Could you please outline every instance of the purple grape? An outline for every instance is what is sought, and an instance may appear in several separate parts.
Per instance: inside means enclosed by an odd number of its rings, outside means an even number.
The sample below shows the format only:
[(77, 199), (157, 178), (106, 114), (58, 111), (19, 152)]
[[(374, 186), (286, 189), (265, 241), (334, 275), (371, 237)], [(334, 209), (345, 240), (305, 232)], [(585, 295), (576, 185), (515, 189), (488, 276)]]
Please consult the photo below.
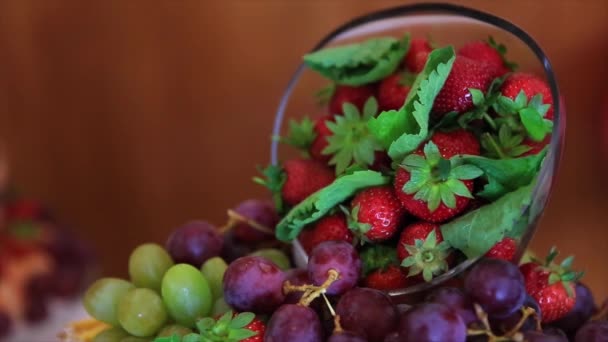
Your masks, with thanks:
[(359, 279), (361, 267), (361, 261), (355, 248), (350, 244), (344, 241), (325, 241), (316, 246), (313, 250), (308, 265), (309, 276), (314, 285), (320, 286), (329, 278), (329, 271), (333, 269), (339, 273), (338, 280), (332, 283), (327, 290), (327, 294), (334, 295), (339, 295), (347, 291), (355, 286)]
[(229, 231), (224, 234), (223, 241), (223, 247), (221, 252), (221, 256), (228, 264), (235, 260), (241, 257), (248, 255), (256, 250), (254, 245), (245, 243), (240, 241), (235, 238), (233, 231)]
[(0, 311), (0, 339), (1, 339), (7, 336), (11, 333), (13, 328), (12, 325), (13, 323), (11, 318), (6, 312)]
[(396, 332), (392, 332), (385, 337), (384, 342), (400, 342), (401, 340), (399, 334)]
[[(298, 286), (303, 285), (310, 284), (310, 280), (308, 275), (308, 271), (305, 269), (293, 269), (286, 272), (285, 275), (286, 280), (290, 282), (291, 285), (296, 285)], [(287, 304), (297, 304), (300, 300), (302, 296), (303, 292), (295, 291), (297, 292), (291, 292), (286, 295), (284, 303)]]
[(575, 305), (571, 311), (567, 315), (560, 319), (551, 323), (551, 326), (557, 327), (563, 330), (568, 336), (573, 336), (582, 325), (590, 319), (596, 309), (595, 302), (592, 293), (588, 287), (581, 283), (577, 283), (575, 287), (576, 295), (576, 300)]
[[(280, 219), (275, 209), (274, 205), (271, 201), (267, 200), (250, 199), (242, 202), (234, 209), (235, 212), (263, 226), (273, 230)], [(273, 239), (275, 235), (266, 233), (252, 227), (248, 223), (241, 222), (233, 228), (235, 237), (241, 241), (252, 242), (258, 242)]]
[(427, 297), (427, 301), (437, 303), (443, 304), (455, 310), (463, 320), (466, 326), (478, 320), (474, 310), (473, 305), (467, 296), (460, 289), (452, 287), (443, 287), (435, 290)]
[(50, 289), (53, 295), (63, 298), (69, 298), (78, 295), (84, 284), (84, 268), (75, 265), (71, 266), (67, 266), (60, 267), (54, 270), (52, 274), (52, 285)]
[(398, 332), (401, 342), (433, 342), (438, 341), (465, 342), (467, 334), (467, 330), (462, 318), (458, 315), (456, 311), (443, 304), (435, 303), (425, 303), (411, 309), (400, 318)]
[(35, 297), (33, 298), (43, 299), (48, 297), (52, 290), (53, 284), (52, 276), (47, 273), (41, 273), (32, 276), (27, 282), (25, 287), (26, 293), (28, 298)]
[(229, 265), (224, 275), (223, 282), (224, 298), (227, 304), (239, 311), (250, 311), (256, 313), (270, 313), (282, 304), (285, 298), (283, 291), (283, 284), (285, 279), (285, 275), (281, 269), (269, 260), (261, 257), (249, 256), (237, 259)]
[(309, 342), (319, 342), (323, 341), (321, 324), (317, 315), (314, 310), (304, 306), (291, 304), (285, 304), (278, 308), (271, 317), (267, 325), (264, 337), (264, 342), (284, 342), (288, 341)]
[[(542, 314), (539, 306), (536, 300), (526, 293), (526, 297), (523, 306), (534, 309), (536, 313), (537, 317), (532, 316), (528, 317), (519, 330), (523, 332), (533, 330), (535, 330), (537, 326), (537, 319), (540, 320), (542, 319)], [(492, 321), (492, 325), (499, 331), (503, 332), (507, 332), (513, 329), (520, 322), (522, 318), (522, 314), (521, 310), (518, 310), (513, 313), (505, 318), (500, 319), (496, 319)]]
[(608, 342), (608, 321), (589, 321), (582, 326), (576, 333), (574, 341), (577, 342)]
[(208, 259), (219, 255), (222, 249), (223, 239), (214, 226), (205, 221), (191, 221), (178, 228), (170, 235), (166, 244), (166, 248), (169, 253), (176, 264), (181, 263), (186, 263), (198, 268)]
[(327, 341), (328, 342), (368, 342), (368, 340), (364, 338), (357, 334), (351, 332), (345, 331), (341, 331), (343, 332), (334, 332)]
[(340, 299), (336, 308), (336, 312), (340, 317), (340, 323), (345, 330), (351, 331), (365, 337), (371, 342), (382, 342), (386, 336), (397, 328), (398, 317), (398, 313), (390, 298), (385, 293), (378, 290), (366, 288), (354, 288), (343, 295)]
[[(524, 333), (525, 341), (528, 342), (568, 342), (568, 339), (566, 337), (557, 335), (549, 334), (543, 332), (535, 331), (528, 331)], [(591, 341), (586, 341), (589, 342)]]
[(473, 301), (477, 303), (492, 317), (502, 318), (511, 315), (523, 305), (526, 295), (523, 277), (519, 271), (517, 266), (507, 261), (496, 259), (484, 259), (479, 262), (470, 272), (466, 277), (465, 282), (465, 291)]
[(48, 312), (47, 304), (45, 301), (34, 298), (29, 298), (26, 304), (24, 313), (24, 317), (27, 322), (32, 323), (37, 323), (47, 318)]

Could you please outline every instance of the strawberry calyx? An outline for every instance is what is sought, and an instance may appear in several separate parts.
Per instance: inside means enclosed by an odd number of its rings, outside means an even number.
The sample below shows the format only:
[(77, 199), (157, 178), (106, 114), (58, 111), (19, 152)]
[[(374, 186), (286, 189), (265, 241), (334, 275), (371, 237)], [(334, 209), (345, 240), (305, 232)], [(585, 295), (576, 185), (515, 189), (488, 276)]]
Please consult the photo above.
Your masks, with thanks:
[(407, 276), (411, 277), (422, 273), (423, 279), (427, 282), (431, 281), (436, 275), (446, 272), (449, 268), (447, 259), (450, 253), (450, 245), (445, 241), (437, 243), (435, 229), (427, 235), (426, 240), (416, 239), (414, 245), (410, 245), (404, 244), (404, 247), (410, 255), (401, 261), (401, 266), (409, 269)]
[(423, 201), (427, 203), (429, 211), (434, 212), (442, 202), (449, 208), (456, 208), (456, 196), (473, 198), (473, 196), (462, 180), (471, 180), (477, 178), (483, 174), (483, 171), (474, 165), (456, 165), (451, 161), (455, 159), (448, 160), (442, 157), (438, 148), (431, 140), (423, 147), (424, 156), (417, 154), (410, 154), (404, 160), (401, 166), (411, 174), (410, 180), (403, 185), (403, 192), (410, 195), (415, 194), (414, 199)]
[(369, 166), (373, 164), (376, 151), (382, 150), (381, 146), (369, 131), (367, 122), (378, 113), (378, 103), (374, 97), (370, 97), (365, 104), (361, 113), (355, 105), (348, 103), (343, 103), (343, 111), (344, 115), (335, 117), (335, 122), (327, 121), (327, 127), (333, 133), (327, 139), (328, 145), (321, 153), (332, 156), (328, 164), (335, 165), (337, 175), (342, 174), (349, 166), (358, 165)]
[(365, 235), (372, 227), (372, 225), (368, 223), (363, 223), (358, 221), (358, 217), (360, 205), (354, 206), (350, 212), (347, 207), (341, 205), (340, 208), (345, 215), (347, 220), (347, 224), (348, 228), (352, 231), (355, 236), (361, 243), (368, 242), (368, 240)]
[(317, 101), (317, 104), (321, 106), (323, 105), (327, 105), (330, 101), (334, 94), (336, 90), (336, 85), (335, 83), (331, 83), (326, 86), (320, 89), (315, 93), (315, 97)]
[(544, 272), (548, 272), (548, 285), (553, 285), (559, 282), (563, 285), (569, 297), (573, 297), (576, 295), (573, 291), (575, 283), (581, 279), (585, 272), (572, 271), (572, 266), (574, 259), (573, 255), (566, 257), (559, 265), (554, 262), (559, 253), (555, 247), (552, 247), (544, 261), (536, 260), (533, 261), (538, 264), (537, 268)]
[(550, 104), (543, 104), (542, 94), (537, 94), (528, 101), (526, 93), (522, 89), (514, 100), (501, 94), (491, 106), (500, 115), (496, 120), (497, 126), (508, 125), (513, 131), (525, 133), (532, 141), (542, 141), (548, 133), (549, 135), (553, 128), (553, 121), (543, 118), (550, 108)]
[(264, 186), (269, 189), (272, 195), (273, 201), (278, 213), (283, 213), (285, 209), (281, 193), (282, 189), (287, 177), (282, 167), (275, 165), (270, 165), (265, 168), (258, 167), (258, 171), (262, 173), (263, 177), (254, 177), (253, 182)]
[(228, 311), (216, 320), (209, 317), (200, 320), (195, 324), (200, 333), (201, 340), (212, 342), (238, 342), (257, 335), (258, 332), (245, 328), (255, 320), (255, 314), (250, 312), (245, 312), (236, 314), (231, 311)]
[(500, 55), (503, 62), (503, 65), (511, 71), (515, 71), (518, 67), (518, 64), (514, 62), (510, 61), (506, 58), (507, 48), (504, 44), (500, 43), (497, 43), (494, 38), (490, 35), (488, 38), (487, 42), (489, 46), (495, 49), (499, 54)]
[(410, 87), (413, 85), (418, 75), (418, 74), (406, 70), (401, 73), (399, 81), (399, 84), (403, 86)]
[(493, 158), (505, 159), (518, 157), (531, 150), (531, 147), (523, 143), (525, 138), (524, 134), (516, 133), (507, 125), (501, 125), (497, 135), (486, 132), (481, 135), (480, 140), (481, 146), (485, 151), (484, 155)]
[(386, 271), (391, 265), (399, 265), (397, 257), (396, 249), (391, 247), (377, 244), (374, 244), (365, 249), (359, 254), (362, 261), (362, 273), (364, 277), (377, 270)]
[(303, 151), (306, 154), (308, 154), (308, 150), (314, 141), (317, 135), (314, 129), (314, 123), (309, 117), (305, 117), (299, 122), (292, 120), (289, 121), (289, 132), (287, 136), (278, 138), (280, 142), (285, 143)]

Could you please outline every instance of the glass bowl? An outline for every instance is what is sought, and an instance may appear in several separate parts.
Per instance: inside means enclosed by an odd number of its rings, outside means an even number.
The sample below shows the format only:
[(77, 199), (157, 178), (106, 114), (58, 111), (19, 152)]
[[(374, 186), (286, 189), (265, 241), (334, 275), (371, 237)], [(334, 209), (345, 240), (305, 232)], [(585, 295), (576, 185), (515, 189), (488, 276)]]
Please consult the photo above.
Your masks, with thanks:
[[(381, 36), (401, 37), (404, 32), (410, 32), (413, 37), (431, 36), (434, 42), (451, 44), (456, 47), (473, 40), (485, 40), (490, 36), (509, 47), (508, 57), (518, 62), (520, 70), (543, 76), (549, 85), (554, 101), (554, 124), (549, 149), (539, 173), (530, 204), (522, 210), (521, 215), (525, 229), (518, 242), (518, 248), (514, 261), (518, 261), (523, 254), (536, 229), (552, 188), (556, 171), (561, 157), (565, 125), (564, 105), (559, 92), (555, 75), (548, 58), (537, 43), (525, 31), (505, 20), (487, 13), (461, 6), (446, 4), (416, 4), (390, 8), (368, 14), (351, 20), (340, 26), (321, 40), (310, 52), (327, 47), (360, 41), (368, 37)], [(273, 130), (273, 136), (286, 134), (284, 124), (286, 118), (297, 119), (307, 114), (323, 115), (323, 110), (315, 102), (311, 94), (327, 85), (328, 81), (301, 63), (289, 82), (278, 107)], [(465, 261), (427, 283), (422, 283), (401, 289), (388, 291), (390, 296), (399, 296), (408, 295), (424, 291), (459, 274), (476, 262), (478, 258)], [(281, 148), (276, 139), (271, 146), (271, 162), (276, 165), (281, 160), (297, 155), (288, 148)], [(300, 267), (306, 266), (308, 256), (296, 238), (293, 245), (293, 254), (296, 264)]]

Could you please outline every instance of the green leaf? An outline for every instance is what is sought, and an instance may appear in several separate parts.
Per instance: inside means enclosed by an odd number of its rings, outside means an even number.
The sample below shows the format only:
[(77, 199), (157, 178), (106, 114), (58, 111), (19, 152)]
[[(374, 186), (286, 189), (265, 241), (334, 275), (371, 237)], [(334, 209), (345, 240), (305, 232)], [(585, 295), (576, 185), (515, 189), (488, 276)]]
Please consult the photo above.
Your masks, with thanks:
[(250, 312), (242, 312), (244, 313), (240, 313), (235, 317), (234, 317), (230, 323), (230, 328), (235, 329), (242, 328), (246, 326), (251, 323), (254, 319), (256, 315)]
[[(202, 331), (207, 330), (213, 327), (216, 323), (216, 322), (213, 318), (207, 317), (206, 318), (200, 319), (200, 320), (196, 322), (196, 326), (199, 331)], [(224, 316), (223, 314), (222, 318)]]
[(481, 207), (449, 222), (440, 227), (444, 238), (451, 246), (461, 251), (469, 258), (475, 258), (484, 254), (495, 244), (504, 238), (504, 237), (514, 226), (522, 214), (525, 208), (530, 204), (534, 183), (533, 183), (507, 194), (490, 204)]
[(525, 94), (524, 90), (521, 90), (516, 97), (514, 101), (517, 109), (518, 110), (526, 107), (528, 102), (526, 92)]
[(307, 225), (316, 221), (325, 215), (332, 209), (352, 196), (358, 191), (368, 187), (389, 184), (390, 178), (378, 172), (368, 170), (366, 171), (356, 171), (351, 174), (342, 176), (337, 179), (331, 184), (311, 195), (288, 212), (278, 224), (276, 228), (276, 235), (279, 240), (284, 241), (290, 241), (297, 237), (301, 230)]
[(316, 92), (315, 96), (319, 105), (327, 105), (335, 93), (336, 87), (335, 83), (331, 83), (326, 86), (322, 88), (318, 91)]
[(483, 172), (480, 168), (474, 165), (468, 164), (466, 165), (461, 165), (456, 167), (452, 169), (450, 175), (457, 179), (462, 180), (469, 180), (477, 178), (481, 176)]
[(391, 37), (372, 38), (360, 43), (326, 48), (303, 56), (304, 63), (313, 70), (338, 84), (356, 86), (372, 83), (382, 79), (394, 72), (409, 49), (410, 39), (408, 34), (401, 40)]
[(457, 179), (450, 179), (445, 182), (445, 183), (454, 194), (462, 197), (473, 198), (473, 197), (469, 190), (463, 182)]
[(259, 333), (248, 329), (242, 328), (241, 329), (231, 330), (229, 333), (229, 341), (240, 341), (257, 335)]
[(270, 190), (277, 212), (282, 213), (284, 209), (282, 197), (281, 192), (284, 184), (286, 180), (286, 175), (283, 170), (280, 166), (270, 165), (263, 169), (258, 167), (259, 172), (263, 174), (264, 177), (253, 177), (253, 181), (256, 183), (266, 187)]
[(484, 94), (481, 90), (472, 88), (470, 88), (469, 91), (471, 95), (473, 104), (476, 106), (480, 106), (484, 104), (485, 100), (485, 98)]
[(317, 135), (314, 129), (314, 124), (310, 118), (305, 117), (299, 122), (292, 120), (289, 121), (289, 132), (287, 136), (288, 137), (280, 138), (281, 142), (288, 144), (302, 150), (308, 150), (311, 145), (315, 139)]
[(549, 128), (544, 119), (539, 112), (532, 108), (528, 107), (520, 110), (519, 113), (520, 119), (530, 138), (535, 141), (542, 141), (547, 134), (551, 132), (551, 128)]
[(191, 333), (182, 337), (182, 341), (180, 342), (201, 342), (202, 339), (200, 335), (195, 333)]
[(517, 112), (518, 109), (516, 103), (511, 99), (505, 96), (499, 96), (493, 106), (496, 112), (497, 112), (502, 115), (509, 115)]
[(497, 43), (491, 35), (488, 40), (488, 44), (496, 50), (501, 56), (503, 63), (503, 65), (509, 69), (509, 70), (514, 71), (518, 68), (518, 64), (514, 62), (510, 61), (506, 58), (507, 49), (505, 45)]
[(368, 244), (363, 250), (360, 254), (361, 259), (362, 263), (362, 272), (363, 276), (367, 276), (368, 274), (378, 269), (385, 270), (388, 266), (393, 265), (397, 265), (397, 254), (395, 248), (378, 244)]
[(441, 201), (448, 207), (451, 208), (455, 208), (456, 206), (456, 199), (454, 194), (451, 190), (449, 186), (445, 184), (441, 184), (439, 187), (441, 197)]

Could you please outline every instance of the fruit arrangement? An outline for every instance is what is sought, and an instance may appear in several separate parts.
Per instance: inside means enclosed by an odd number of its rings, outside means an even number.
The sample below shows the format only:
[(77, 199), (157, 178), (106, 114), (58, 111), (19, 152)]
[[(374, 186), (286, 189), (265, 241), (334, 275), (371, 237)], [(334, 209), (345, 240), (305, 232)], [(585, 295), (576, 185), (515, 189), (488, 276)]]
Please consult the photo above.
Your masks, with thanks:
[[(582, 273), (572, 270), (572, 256), (557, 264), (557, 252), (552, 249), (544, 262), (533, 258), (519, 266), (520, 240), (528, 225), (528, 208), (553, 130), (553, 101), (549, 85), (539, 76), (514, 70), (515, 64), (506, 60), (506, 48), (493, 40), (469, 42), (457, 49), (406, 35), (401, 39), (390, 37), (373, 38), (359, 43), (328, 48), (304, 56), (305, 64), (333, 83), (320, 93), (328, 113), (314, 120), (290, 121), (290, 132), (277, 140), (302, 150), (303, 157), (268, 166), (254, 181), (271, 189), (272, 201), (248, 200), (228, 211), (228, 223), (220, 228), (202, 220), (190, 222), (172, 232), (164, 247), (150, 243), (139, 246), (131, 254), (128, 264), (130, 281), (106, 277), (94, 283), (85, 294), (84, 305), (91, 316), (109, 327), (91, 339), (96, 342), (109, 341), (203, 342), (212, 341), (278, 342), (507, 341), (606, 341), (608, 337), (607, 307), (598, 309), (588, 288), (580, 280)], [(390, 296), (391, 291), (433, 281), (464, 261), (478, 261), (469, 270), (451, 276), (427, 291), (403, 296)], [(306, 253), (306, 261), (294, 258), (287, 243), (295, 241)], [(61, 337), (77, 340), (79, 336), (68, 329)]]

